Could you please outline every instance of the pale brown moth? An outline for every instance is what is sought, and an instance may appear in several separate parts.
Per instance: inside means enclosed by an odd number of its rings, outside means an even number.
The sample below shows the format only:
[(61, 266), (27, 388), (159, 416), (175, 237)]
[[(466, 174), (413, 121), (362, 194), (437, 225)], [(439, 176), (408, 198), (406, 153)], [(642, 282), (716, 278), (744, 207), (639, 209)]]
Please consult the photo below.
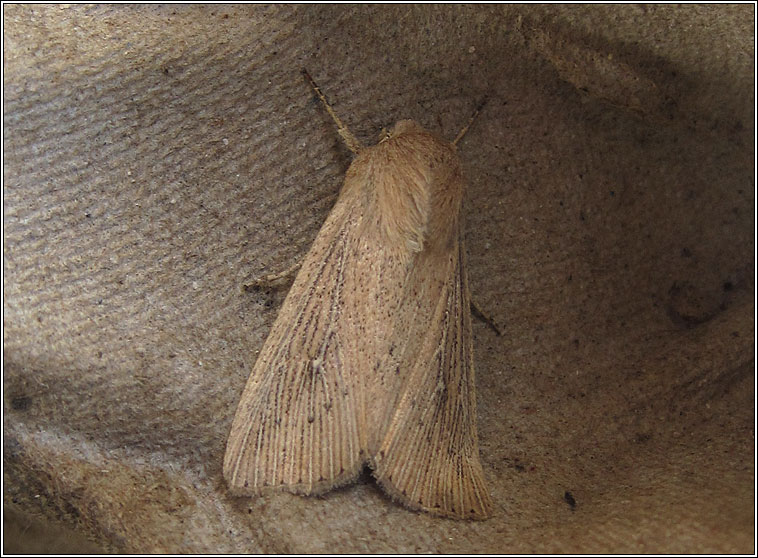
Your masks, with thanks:
[(269, 486), (303, 494), (320, 494), (355, 480), (367, 463), (380, 486), (393, 498), (414, 509), (458, 519), (485, 519), (492, 507), (479, 458), (470, 311), (461, 218), (464, 183), (456, 146), (474, 117), (451, 144), (409, 120), (402, 120), (373, 147), (364, 147), (341, 122), (313, 80), (303, 72), (337, 124), (340, 135), (356, 156), (347, 173), (338, 199), (303, 262), (246, 384), (231, 429), (222, 468), (233, 494), (252, 495)]

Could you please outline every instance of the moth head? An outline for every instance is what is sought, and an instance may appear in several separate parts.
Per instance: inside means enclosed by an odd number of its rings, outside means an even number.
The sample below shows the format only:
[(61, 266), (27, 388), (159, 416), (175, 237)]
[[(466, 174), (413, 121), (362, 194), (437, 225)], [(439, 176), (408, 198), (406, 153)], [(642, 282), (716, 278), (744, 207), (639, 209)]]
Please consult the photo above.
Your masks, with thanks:
[(394, 139), (406, 135), (420, 134), (429, 135), (427, 131), (413, 120), (406, 119), (398, 121), (392, 129), (390, 130), (383, 128), (380, 134), (379, 144), (391, 139)]

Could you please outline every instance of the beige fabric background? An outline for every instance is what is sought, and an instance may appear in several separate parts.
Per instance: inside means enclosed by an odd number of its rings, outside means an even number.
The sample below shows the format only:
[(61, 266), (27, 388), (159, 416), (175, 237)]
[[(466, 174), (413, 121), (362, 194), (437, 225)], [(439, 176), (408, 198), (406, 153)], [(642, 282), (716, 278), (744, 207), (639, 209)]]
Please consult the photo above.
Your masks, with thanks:
[[(146, 552), (754, 552), (754, 96), (754, 6), (571, 6), (5, 6), (4, 11), (4, 502), (7, 551), (33, 548)], [(307, 66), (354, 133), (366, 143), (400, 118), (412, 118), (452, 139), (484, 95), (490, 102), (459, 148), (469, 178), (465, 211), (472, 296), (502, 325), (503, 337), (474, 321), (482, 460), (497, 512), (486, 522), (456, 522), (407, 511), (386, 498), (369, 478), (320, 498), (277, 495), (251, 499), (229, 497), (221, 475), (222, 454), (238, 396), (287, 290), (243, 293), (245, 281), (287, 268), (305, 254), (336, 198), (351, 156), (298, 72)], [(46, 523), (59, 535), (45, 543)]]

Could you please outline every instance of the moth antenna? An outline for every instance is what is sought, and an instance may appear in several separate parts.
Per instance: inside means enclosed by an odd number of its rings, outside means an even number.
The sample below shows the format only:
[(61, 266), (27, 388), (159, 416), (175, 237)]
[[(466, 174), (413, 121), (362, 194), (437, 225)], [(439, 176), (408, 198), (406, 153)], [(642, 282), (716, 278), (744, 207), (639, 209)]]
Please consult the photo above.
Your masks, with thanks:
[(469, 129), (486, 104), (488, 99), (485, 97), (479, 104), (470, 118), (466, 124), (461, 130), (453, 141), (452, 144), (457, 147), (458, 142), (462, 139)]
[(324, 105), (327, 111), (337, 125), (338, 132), (347, 146), (353, 153), (358, 154), (364, 147), (361, 143), (349, 130), (342, 122), (318, 86), (305, 68), (302, 68), (302, 73)]

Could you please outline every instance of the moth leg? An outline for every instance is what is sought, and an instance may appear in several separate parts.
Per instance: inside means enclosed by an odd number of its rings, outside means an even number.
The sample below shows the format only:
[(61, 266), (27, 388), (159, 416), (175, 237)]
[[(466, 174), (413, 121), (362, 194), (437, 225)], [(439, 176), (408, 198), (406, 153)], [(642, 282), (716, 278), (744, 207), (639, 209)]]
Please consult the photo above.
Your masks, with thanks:
[(487, 101), (486, 96), (479, 104), (472, 115), (469, 120), (466, 124), (461, 130), (453, 141), (452, 144), (456, 146), (459, 142), (462, 139), (484, 107)]
[(302, 264), (301, 260), (290, 267), (280, 272), (253, 279), (248, 283), (242, 284), (242, 290), (245, 292), (255, 292), (265, 288), (278, 287), (283, 287), (285, 283), (293, 281), (296, 274)]
[(478, 319), (483, 322), (494, 331), (497, 336), (502, 336), (502, 332), (501, 330), (493, 318), (482, 310), (476, 303), (473, 299), (470, 302), (470, 308), (472, 315)]

